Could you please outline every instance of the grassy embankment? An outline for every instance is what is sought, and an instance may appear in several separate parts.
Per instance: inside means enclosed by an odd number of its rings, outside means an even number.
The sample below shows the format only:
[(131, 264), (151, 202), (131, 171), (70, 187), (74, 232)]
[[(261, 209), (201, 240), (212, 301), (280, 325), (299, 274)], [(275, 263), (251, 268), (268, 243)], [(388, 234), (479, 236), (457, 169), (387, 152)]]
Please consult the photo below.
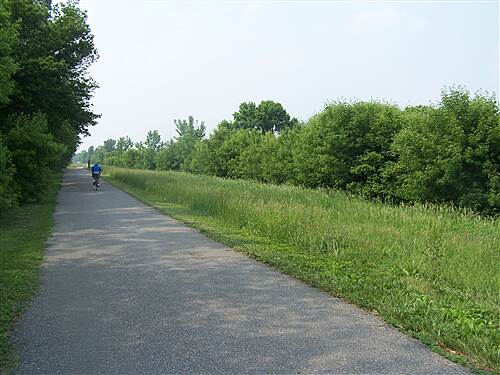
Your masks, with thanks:
[(208, 235), (298, 278), (378, 314), (394, 326), (417, 338), (447, 357), (476, 369), (499, 371), (498, 290), (499, 239), (500, 229), (498, 221), (476, 217), (444, 208), (412, 207), (393, 207), (349, 197), (342, 193), (303, 189), (298, 187), (266, 185), (253, 182), (229, 180), (171, 172), (158, 172), (107, 168), (108, 180), (144, 201), (177, 218), (203, 231)]
[(8, 335), (13, 323), (20, 314), (29, 299), (37, 289), (39, 276), (39, 267), (42, 261), (45, 244), (53, 225), (53, 213), (56, 201), (56, 195), (59, 185), (55, 183), (49, 190), (44, 201), (34, 204), (29, 204), (13, 209), (3, 210), (0, 214), (0, 338), (0, 373), (7, 373), (14, 364), (14, 358)]

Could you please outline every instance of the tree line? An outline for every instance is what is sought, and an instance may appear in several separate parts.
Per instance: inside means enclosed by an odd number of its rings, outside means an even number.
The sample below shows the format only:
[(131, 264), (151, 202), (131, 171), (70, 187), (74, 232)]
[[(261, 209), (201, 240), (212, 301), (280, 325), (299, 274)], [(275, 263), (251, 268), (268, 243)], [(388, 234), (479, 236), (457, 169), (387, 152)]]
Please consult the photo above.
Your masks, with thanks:
[(340, 189), (367, 197), (397, 203), (402, 202), (441, 203), (468, 208), (487, 214), (498, 214), (500, 207), (500, 112), (495, 96), (480, 93), (472, 95), (462, 87), (443, 90), (440, 102), (433, 105), (400, 107), (386, 102), (376, 101), (333, 102), (326, 105), (323, 110), (304, 123), (290, 117), (281, 104), (271, 101), (263, 101), (258, 105), (251, 102), (242, 103), (231, 120), (222, 120), (207, 138), (205, 125), (190, 117), (186, 120), (175, 120), (176, 137), (163, 143), (157, 130), (149, 131), (144, 142), (134, 143), (130, 138), (110, 139), (97, 148), (91, 147), (75, 156), (77, 162), (95, 161), (110, 165), (155, 170), (173, 170), (231, 178), (249, 179), (276, 184), (288, 183), (313, 188), (329, 188)]
[(48, 186), (61, 169), (70, 161), (80, 141), (80, 136), (88, 134), (88, 128), (95, 124), (99, 116), (92, 111), (90, 100), (97, 83), (88, 75), (88, 68), (98, 57), (85, 13), (78, 8), (76, 1), (69, 1), (56, 6), (47, 0), (0, 0), (0, 210), (18, 204), (41, 199)]

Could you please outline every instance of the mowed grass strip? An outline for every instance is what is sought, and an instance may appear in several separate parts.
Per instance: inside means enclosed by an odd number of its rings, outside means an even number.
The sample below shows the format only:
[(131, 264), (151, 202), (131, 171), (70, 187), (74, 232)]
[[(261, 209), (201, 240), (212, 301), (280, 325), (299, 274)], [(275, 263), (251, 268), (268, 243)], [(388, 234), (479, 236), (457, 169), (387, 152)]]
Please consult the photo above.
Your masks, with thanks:
[(15, 320), (19, 317), (29, 299), (37, 289), (39, 277), (39, 267), (41, 263), (47, 239), (51, 232), (58, 184), (54, 184), (47, 192), (47, 196), (42, 203), (28, 204), (15, 209), (2, 210), (0, 214), (0, 373), (8, 373), (15, 364), (15, 358), (9, 339), (9, 333)]
[(303, 189), (298, 187), (261, 184), (254, 182), (178, 173), (108, 168), (108, 180), (155, 207), (205, 232), (210, 236), (298, 278), (382, 316), (386, 321), (422, 341), (445, 356), (479, 371), (498, 372), (500, 336), (498, 328), (499, 308), (499, 243), (500, 229), (498, 220), (482, 218), (446, 208), (418, 206), (412, 207), (396, 207), (367, 201), (338, 192)]

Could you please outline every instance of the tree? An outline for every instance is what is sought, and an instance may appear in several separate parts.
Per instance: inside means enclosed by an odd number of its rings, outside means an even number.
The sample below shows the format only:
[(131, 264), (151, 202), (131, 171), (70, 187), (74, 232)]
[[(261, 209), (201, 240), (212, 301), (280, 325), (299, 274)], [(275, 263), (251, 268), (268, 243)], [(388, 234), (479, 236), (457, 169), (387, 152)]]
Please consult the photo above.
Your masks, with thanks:
[(149, 131), (147, 135), (145, 145), (147, 148), (156, 152), (160, 149), (161, 145), (161, 137), (156, 129), (153, 131)]
[(395, 162), (389, 165), (386, 173), (391, 176), (395, 182), (395, 194), (402, 199), (423, 202), (450, 202), (460, 206), (469, 207), (482, 211), (498, 211), (500, 207), (500, 118), (498, 104), (493, 96), (477, 95), (474, 99), (464, 89), (452, 89), (443, 92), (441, 102), (437, 107), (420, 107), (405, 111), (408, 124), (395, 138), (392, 149), (397, 158)]
[(94, 146), (90, 146), (87, 151), (89, 160), (91, 160), (91, 162), (94, 162), (94, 155), (95, 151)]
[(112, 139), (107, 139), (109, 140), (105, 140), (103, 144), (103, 148), (106, 153), (110, 153), (114, 151), (115, 150), (116, 140)]
[(187, 120), (174, 120), (177, 135), (160, 152), (157, 159), (161, 169), (186, 170), (189, 170), (192, 157), (194, 153), (196, 144), (204, 138), (206, 129), (203, 120), (200, 124), (190, 115)]
[[(98, 116), (91, 111), (90, 97), (97, 85), (86, 73), (89, 66), (98, 57), (93, 42), (93, 36), (86, 21), (86, 14), (79, 9), (74, 2), (53, 6), (51, 12), (45, 4), (28, 0), (4, 0), (3, 3), (10, 15), (11, 22), (18, 25), (18, 37), (12, 48), (12, 56), (18, 67), (12, 77), (17, 88), (10, 97), (10, 103), (0, 109), (1, 117), (5, 119), (13, 114), (42, 112), (46, 115), (48, 126), (56, 141), (63, 143), (69, 148), (76, 148), (73, 137), (64, 139), (65, 132), (59, 131), (63, 124), (68, 124), (77, 135), (88, 133), (88, 127), (94, 125)], [(6, 121), (1, 126), (7, 126)]]
[(210, 159), (209, 161), (210, 155), (207, 141), (208, 140), (204, 139), (196, 143), (188, 170), (193, 173), (200, 174), (210, 174)]
[(12, 127), (6, 137), (6, 144), (10, 152), (12, 162), (15, 167), (14, 176), (16, 188), (21, 202), (26, 202), (36, 200), (44, 196), (55, 171), (57, 170), (60, 154), (64, 152), (64, 146), (56, 142), (53, 137), (48, 131), (47, 121), (44, 115), (40, 114), (31, 116), (27, 115), (23, 115), (18, 118), (15, 125)]
[(124, 163), (126, 167), (130, 168), (134, 168), (139, 166), (140, 160), (140, 155), (138, 150), (134, 148), (129, 148), (124, 154)]
[(2, 136), (0, 132), (0, 169), (3, 173), (0, 173), (0, 209), (2, 210), (17, 205), (18, 193), (15, 186), (14, 176), (15, 170), (12, 164), (10, 153), (4, 142), (4, 141)]
[(78, 153), (73, 156), (72, 161), (74, 163), (87, 163), (87, 162), (89, 159), (88, 153), (86, 150), (82, 150), (82, 151)]
[(281, 104), (269, 100), (267, 101), (263, 101), (257, 106), (252, 102), (245, 102), (240, 104), (239, 111), (233, 114), (234, 126), (237, 129), (253, 129), (263, 132), (269, 132), (278, 133), (286, 129), (288, 129), (298, 124), (298, 122), (295, 118), (291, 119), (288, 113), (284, 109)]
[(291, 119), (289, 115), (285, 110), (280, 103), (277, 103), (269, 100), (267, 101), (262, 101), (257, 108), (257, 129), (263, 132), (268, 132), (279, 133), (296, 125), (299, 122), (295, 119)]
[(17, 31), (15, 25), (11, 22), (10, 15), (6, 8), (4, 3), (0, 1), (0, 23), (1, 27), (0, 44), (0, 105), (9, 103), (9, 95), (11, 95), (14, 89), (14, 82), (11, 76), (17, 71), (18, 67), (12, 55), (13, 47), (17, 42)]
[(403, 123), (400, 111), (397, 107), (385, 103), (369, 102), (348, 103), (340, 102), (327, 105), (323, 111), (310, 119), (302, 134), (300, 146), (297, 152), (298, 172), (298, 179), (300, 183), (312, 187), (332, 187), (349, 190), (368, 195), (383, 195), (385, 185), (382, 171), (386, 163), (394, 158), (390, 149), (393, 138), (401, 128)]
[[(17, 196), (23, 201), (39, 198), (54, 173), (69, 161), (80, 141), (80, 136), (88, 133), (88, 127), (94, 125), (99, 116), (92, 111), (90, 101), (93, 92), (97, 85), (87, 74), (89, 66), (97, 57), (92, 34), (86, 20), (86, 14), (77, 7), (77, 2), (73, 1), (53, 6), (46, 1), (20, 0), (1, 0), (0, 5), (0, 134), (3, 138), (14, 172), (14, 184), (18, 190)], [(30, 140), (30, 136), (39, 138)]]
[(121, 137), (117, 140), (116, 145), (116, 150), (120, 153), (124, 152), (133, 147), (133, 143), (131, 139), (127, 136), (125, 137)]
[[(221, 177), (228, 177), (230, 172), (229, 161), (236, 156), (235, 150), (231, 150), (224, 146), (226, 142), (232, 135), (236, 131), (230, 122), (223, 120), (212, 133), (206, 142), (206, 150), (203, 150), (208, 159), (207, 168), (208, 173), (214, 175)], [(197, 155), (198, 160), (201, 155)]]
[(179, 157), (174, 141), (172, 140), (165, 143), (158, 153), (156, 157), (156, 161), (157, 169), (162, 170), (179, 170), (182, 163)]
[(298, 184), (298, 180), (297, 176), (298, 170), (297, 155), (301, 146), (302, 132), (304, 128), (302, 125), (297, 125), (292, 128), (283, 131), (276, 137), (274, 141), (268, 137), (265, 147), (265, 152), (266, 156), (262, 168), (263, 178), (265, 181), (279, 184), (284, 183)]
[(234, 125), (236, 129), (255, 129), (259, 130), (258, 127), (258, 122), (257, 107), (255, 103), (251, 102), (242, 102), (239, 107), (239, 111), (234, 113), (233, 116), (234, 121)]

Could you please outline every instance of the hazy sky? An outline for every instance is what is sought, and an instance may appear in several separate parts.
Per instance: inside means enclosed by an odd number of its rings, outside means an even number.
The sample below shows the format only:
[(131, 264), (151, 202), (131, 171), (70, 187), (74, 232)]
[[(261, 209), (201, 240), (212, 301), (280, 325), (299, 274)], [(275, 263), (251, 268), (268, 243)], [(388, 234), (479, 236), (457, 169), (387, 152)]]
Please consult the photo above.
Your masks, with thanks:
[(165, 140), (174, 136), (174, 120), (192, 115), (212, 129), (223, 119), (230, 119), (242, 101), (274, 100), (281, 103), (292, 116), (305, 120), (322, 109), (326, 102), (338, 99), (384, 99), (401, 105), (426, 104), (437, 101), (444, 86), (459, 84), (474, 92), (480, 89), (499, 94), (499, 6), (497, 1), (233, 1), (164, 1), (80, 0), (80, 6), (88, 11), (88, 20), (93, 31), (100, 58), (90, 72), (100, 85), (94, 97), (95, 110), (103, 115), (98, 125), (91, 129), (91, 136), (84, 139), (80, 149), (99, 145), (106, 139), (128, 135), (135, 141), (143, 140), (148, 130), (157, 129)]

